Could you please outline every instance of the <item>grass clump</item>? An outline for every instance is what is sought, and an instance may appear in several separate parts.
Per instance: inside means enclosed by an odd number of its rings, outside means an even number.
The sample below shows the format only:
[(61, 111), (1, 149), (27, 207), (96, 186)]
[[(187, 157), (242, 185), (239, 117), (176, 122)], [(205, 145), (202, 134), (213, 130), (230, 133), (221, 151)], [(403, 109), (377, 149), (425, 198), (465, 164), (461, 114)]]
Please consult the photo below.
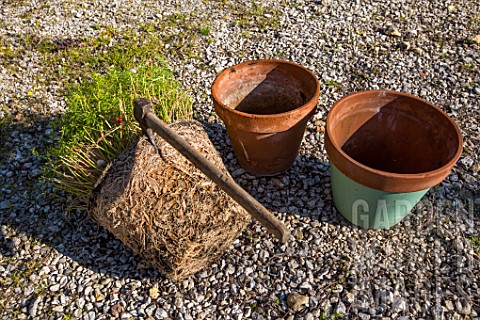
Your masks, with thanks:
[(49, 151), (47, 157), (52, 165), (46, 171), (45, 175), (48, 181), (52, 181), (58, 189), (63, 190), (74, 196), (74, 200), (70, 204), (70, 208), (85, 208), (90, 193), (106, 166), (128, 146), (141, 133), (133, 115), (133, 101), (137, 98), (142, 97), (152, 100), (155, 104), (155, 112), (161, 119), (167, 122), (191, 117), (191, 98), (184, 91), (180, 82), (175, 80), (160, 52), (161, 48), (156, 42), (151, 42), (141, 34), (126, 33), (116, 42), (106, 34), (98, 38), (69, 41), (61, 43), (55, 42), (46, 43), (41, 48), (46, 60), (50, 62), (62, 61), (62, 65), (56, 71), (75, 84), (66, 86), (65, 94), (66, 100), (66, 113), (54, 122), (54, 128), (61, 133), (58, 143)]
[(114, 68), (103, 74), (91, 74), (91, 79), (73, 86), (67, 91), (66, 99), (67, 103), (67, 110), (65, 114), (56, 125), (61, 131), (61, 138), (50, 154), (55, 160), (52, 170), (54, 183), (61, 189), (76, 196), (76, 206), (82, 207), (86, 204), (88, 196), (106, 166), (110, 162), (125, 149), (140, 132), (137, 124), (133, 116), (133, 100), (142, 96), (156, 102), (155, 111), (159, 117), (168, 122), (181, 118), (189, 118), (191, 111), (191, 100), (182, 90), (180, 82), (175, 81), (172, 74), (162, 61), (142, 66), (135, 70), (121, 70)]
[(210, 26), (206, 25), (203, 25), (199, 27), (199, 31), (202, 35), (206, 36), (209, 35), (210, 31)]

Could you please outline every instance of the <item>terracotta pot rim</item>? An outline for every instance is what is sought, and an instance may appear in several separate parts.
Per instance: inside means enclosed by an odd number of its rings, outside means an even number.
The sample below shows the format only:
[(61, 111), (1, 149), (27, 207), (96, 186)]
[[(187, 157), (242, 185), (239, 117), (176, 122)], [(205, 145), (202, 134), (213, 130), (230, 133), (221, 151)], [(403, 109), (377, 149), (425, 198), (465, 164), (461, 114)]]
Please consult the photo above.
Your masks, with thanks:
[[(374, 175), (384, 178), (410, 180), (426, 179), (430, 177), (439, 176), (443, 173), (449, 174), (448, 173), (461, 156), (463, 145), (463, 140), (461, 132), (458, 126), (444, 111), (427, 101), (411, 94), (392, 90), (366, 90), (351, 93), (343, 97), (335, 103), (330, 110), (329, 114), (335, 111), (335, 109), (340, 108), (345, 101), (361, 94), (382, 94), (380, 93), (390, 94), (407, 97), (422, 102), (428, 107), (433, 109), (443, 115), (455, 130), (458, 143), (458, 147), (454, 156), (445, 165), (433, 170), (419, 173), (407, 174), (389, 172), (372, 168), (361, 163), (354, 159), (344, 152), (337, 142), (330, 138), (329, 132), (332, 132), (332, 128), (327, 115), (326, 128), (326, 139), (333, 147), (339, 155), (352, 165), (356, 166)], [(338, 168), (340, 164), (334, 163)], [(419, 191), (417, 190), (409, 190), (412, 191)], [(358, 181), (357, 182), (362, 183), (362, 181)], [(428, 187), (432, 187), (434, 184)]]
[[(283, 117), (291, 115), (296, 113), (300, 110), (307, 109), (311, 108), (311, 103), (317, 100), (319, 96), (320, 92), (320, 86), (318, 78), (314, 74), (313, 72), (302, 66), (298, 64), (293, 62), (280, 59), (259, 59), (257, 60), (247, 60), (225, 69), (219, 74), (217, 76), (211, 87), (211, 93), (213, 98), (218, 104), (218, 105), (232, 113), (243, 117), (259, 119), (269, 119), (277, 117)], [(316, 87), (315, 92), (311, 98), (302, 105), (292, 110), (286, 112), (271, 114), (255, 114), (243, 112), (230, 108), (219, 99), (217, 92), (218, 83), (224, 74), (230, 69), (236, 67), (242, 66), (248, 64), (252, 65), (257, 63), (272, 64), (287, 64), (298, 68), (306, 72), (314, 79), (316, 83)]]

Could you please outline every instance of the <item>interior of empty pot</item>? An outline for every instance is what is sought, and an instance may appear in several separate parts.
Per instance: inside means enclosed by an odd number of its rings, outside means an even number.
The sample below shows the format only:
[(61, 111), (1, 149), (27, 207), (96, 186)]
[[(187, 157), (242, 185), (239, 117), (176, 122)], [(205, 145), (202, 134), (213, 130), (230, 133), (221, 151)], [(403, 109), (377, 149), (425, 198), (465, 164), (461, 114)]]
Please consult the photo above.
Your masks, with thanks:
[(372, 91), (360, 94), (352, 95), (345, 99), (341, 108), (336, 108), (336, 112), (329, 116), (329, 127), (332, 140), (349, 156), (362, 164), (374, 169), (392, 173), (409, 174), (423, 173), (438, 169), (450, 162), (455, 156), (458, 150), (461, 139), (455, 125), (445, 114), (435, 107), (413, 96), (399, 95), (393, 92), (377, 91)]
[(263, 115), (270, 114), (276, 114), (290, 111), (302, 106), (315, 96), (316, 88), (316, 82), (314, 77), (307, 71), (299, 66), (278, 61), (261, 61), (245, 63), (228, 69), (218, 78), (217, 96), (221, 103), (229, 108), (246, 113)]

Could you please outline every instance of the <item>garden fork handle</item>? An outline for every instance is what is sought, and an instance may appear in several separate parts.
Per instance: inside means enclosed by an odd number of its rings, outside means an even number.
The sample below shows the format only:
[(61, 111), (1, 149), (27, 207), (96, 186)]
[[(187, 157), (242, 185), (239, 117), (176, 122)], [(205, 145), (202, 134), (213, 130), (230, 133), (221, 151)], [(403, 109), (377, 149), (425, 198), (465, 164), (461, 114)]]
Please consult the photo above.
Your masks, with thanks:
[(146, 99), (143, 98), (134, 100), (134, 117), (138, 121), (143, 132), (148, 134), (151, 141), (153, 144), (150, 128), (190, 161), (201, 171), (247, 211), (250, 215), (260, 222), (264, 227), (278, 238), (282, 243), (286, 243), (289, 239), (291, 234), (287, 227), (270, 212), (260, 203), (236, 183), (230, 175), (224, 173), (196, 150), (183, 138), (167, 126), (156, 116), (150, 102)]

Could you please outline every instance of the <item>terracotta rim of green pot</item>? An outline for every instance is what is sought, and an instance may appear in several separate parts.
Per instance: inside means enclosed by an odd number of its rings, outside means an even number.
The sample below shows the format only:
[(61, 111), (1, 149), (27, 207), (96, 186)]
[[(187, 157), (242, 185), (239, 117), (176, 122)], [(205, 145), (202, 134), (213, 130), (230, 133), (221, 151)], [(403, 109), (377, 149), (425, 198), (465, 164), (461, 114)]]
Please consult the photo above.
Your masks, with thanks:
[[(410, 94), (387, 90), (372, 90), (356, 92), (346, 96), (334, 104), (328, 115), (326, 125), (325, 145), (330, 161), (345, 175), (355, 181), (370, 188), (391, 192), (413, 192), (427, 189), (441, 182), (449, 173), (461, 155), (463, 141), (461, 133), (455, 122), (444, 112), (429, 102)], [(390, 135), (393, 146), (383, 144), (385, 151), (376, 151), (379, 158), (384, 156), (382, 152), (396, 154), (407, 164), (398, 170), (384, 170), (364, 163), (369, 161), (358, 160), (348, 154), (342, 148), (361, 131), (365, 131), (364, 136), (374, 137), (372, 143), (366, 144), (365, 149), (373, 147), (377, 144), (382, 144), (382, 137)], [(395, 119), (388, 129), (386, 125), (381, 126), (383, 118)], [(365, 154), (364, 158), (375, 163), (375, 155)], [(398, 140), (392, 131), (397, 130), (399, 134)], [(395, 150), (396, 145), (406, 150)], [(419, 163), (415, 169), (415, 162)]]

